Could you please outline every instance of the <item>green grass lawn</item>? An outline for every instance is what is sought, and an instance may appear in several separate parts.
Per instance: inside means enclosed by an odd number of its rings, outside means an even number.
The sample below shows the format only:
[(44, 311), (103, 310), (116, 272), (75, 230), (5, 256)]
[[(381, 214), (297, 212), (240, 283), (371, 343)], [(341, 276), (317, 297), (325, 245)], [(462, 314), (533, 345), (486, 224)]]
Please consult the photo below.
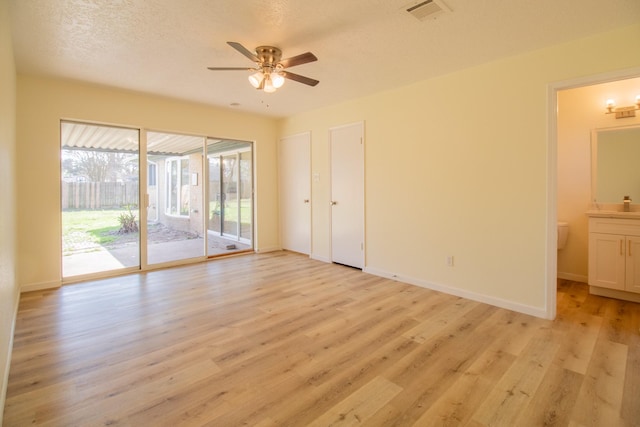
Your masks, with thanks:
[[(120, 228), (119, 215), (128, 213), (128, 209), (114, 209), (112, 210), (70, 210), (62, 212), (62, 225), (63, 255), (68, 255), (77, 251), (84, 251), (97, 250), (101, 246), (106, 246), (115, 242), (122, 237), (117, 233)], [(132, 210), (132, 211), (138, 219), (138, 210)]]
[[(243, 223), (247, 222), (250, 223), (252, 219), (251, 212), (251, 199), (240, 199), (240, 210), (241, 218)], [(238, 202), (235, 200), (228, 200), (225, 204), (225, 214), (227, 219), (231, 219), (236, 220), (238, 213)], [(213, 201), (209, 202), (210, 208), (210, 212), (219, 212), (220, 210), (219, 202)]]

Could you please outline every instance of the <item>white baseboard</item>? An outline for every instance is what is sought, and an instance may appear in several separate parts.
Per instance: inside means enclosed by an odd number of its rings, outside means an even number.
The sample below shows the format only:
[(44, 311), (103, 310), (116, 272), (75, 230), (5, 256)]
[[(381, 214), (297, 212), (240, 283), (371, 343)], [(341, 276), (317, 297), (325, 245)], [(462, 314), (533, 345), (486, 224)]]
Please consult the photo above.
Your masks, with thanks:
[(257, 253), (264, 253), (280, 251), (283, 249), (279, 247), (267, 247), (265, 248), (256, 248), (255, 251)]
[(401, 276), (373, 268), (365, 267), (364, 272), (378, 276), (410, 284), (429, 289), (460, 297), (484, 303), (502, 308), (537, 317), (547, 319), (551, 318), (551, 315), (545, 310), (541, 308), (526, 305), (507, 300), (452, 287), (445, 285), (433, 283), (422, 280), (409, 277)]
[(588, 276), (579, 275), (571, 273), (558, 272), (557, 275), (558, 278), (561, 279), (579, 282), (586, 283), (588, 283)]
[(332, 262), (331, 259), (323, 256), (319, 256), (312, 253), (311, 255), (310, 253), (310, 258), (315, 260), (327, 263), (331, 263)]
[(60, 288), (62, 284), (61, 281), (53, 281), (49, 282), (44, 282), (29, 284), (25, 284), (21, 286), (21, 293), (27, 292), (44, 290), (51, 289)]

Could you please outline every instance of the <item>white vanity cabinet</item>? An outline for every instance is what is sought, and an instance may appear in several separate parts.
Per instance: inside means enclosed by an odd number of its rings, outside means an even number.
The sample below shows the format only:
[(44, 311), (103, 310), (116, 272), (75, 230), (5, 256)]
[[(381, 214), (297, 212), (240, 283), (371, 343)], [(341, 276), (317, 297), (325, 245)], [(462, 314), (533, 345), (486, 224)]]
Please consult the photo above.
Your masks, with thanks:
[(640, 293), (640, 217), (634, 215), (627, 218), (622, 214), (613, 217), (595, 216), (589, 216), (589, 283), (590, 287), (604, 288), (627, 292)]

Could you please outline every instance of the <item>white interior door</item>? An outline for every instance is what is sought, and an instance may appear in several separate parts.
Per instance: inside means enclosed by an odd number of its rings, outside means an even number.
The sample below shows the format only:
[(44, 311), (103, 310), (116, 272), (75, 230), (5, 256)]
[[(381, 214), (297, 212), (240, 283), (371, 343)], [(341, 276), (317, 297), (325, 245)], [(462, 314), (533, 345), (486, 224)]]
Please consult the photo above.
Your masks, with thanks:
[(279, 176), (281, 227), (281, 241), (283, 249), (289, 250), (305, 254), (310, 254), (311, 244), (310, 177), (310, 133), (305, 133), (281, 139), (279, 150)]
[(330, 129), (331, 165), (331, 243), (332, 261), (338, 263), (358, 268), (364, 268), (364, 124), (362, 122), (336, 128)]

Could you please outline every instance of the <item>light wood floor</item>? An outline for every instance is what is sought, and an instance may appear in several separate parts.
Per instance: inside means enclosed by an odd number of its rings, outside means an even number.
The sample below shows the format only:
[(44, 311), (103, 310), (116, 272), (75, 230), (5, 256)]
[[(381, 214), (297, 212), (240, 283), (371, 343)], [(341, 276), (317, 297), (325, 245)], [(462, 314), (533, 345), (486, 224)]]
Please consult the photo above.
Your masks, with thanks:
[(640, 426), (640, 305), (589, 295), (584, 284), (560, 281), (557, 320), (549, 321), (365, 274), (350, 268), (318, 262), (296, 254), (281, 252), (244, 256), (171, 269), (66, 286), (57, 291), (25, 293), (21, 299), (5, 411), (4, 427), (33, 425), (68, 426), (122, 425), (127, 426), (335, 426), (350, 425), (385, 426), (544, 426)]

